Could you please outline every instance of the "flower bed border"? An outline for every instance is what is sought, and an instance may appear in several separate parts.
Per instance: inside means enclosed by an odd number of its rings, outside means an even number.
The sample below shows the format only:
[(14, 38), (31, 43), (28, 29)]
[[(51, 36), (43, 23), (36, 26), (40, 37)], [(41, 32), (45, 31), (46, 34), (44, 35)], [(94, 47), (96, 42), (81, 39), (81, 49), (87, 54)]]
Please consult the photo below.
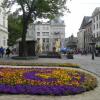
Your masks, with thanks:
[(57, 67), (67, 67), (76, 68), (80, 68), (78, 64), (68, 63), (34, 63), (20, 62), (6, 62), (0, 61), (0, 65), (5, 65), (18, 66), (41, 66), (52, 67), (50, 66)]

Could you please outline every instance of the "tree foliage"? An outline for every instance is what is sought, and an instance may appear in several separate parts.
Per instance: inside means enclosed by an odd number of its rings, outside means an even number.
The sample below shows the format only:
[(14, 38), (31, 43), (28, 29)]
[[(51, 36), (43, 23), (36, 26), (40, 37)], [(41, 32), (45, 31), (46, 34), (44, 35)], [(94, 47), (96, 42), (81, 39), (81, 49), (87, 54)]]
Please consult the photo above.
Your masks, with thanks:
[(3, 7), (9, 8), (10, 11), (11, 9), (11, 8), (13, 5), (17, 3), (19, 6), (19, 8), (15, 11), (17, 12), (22, 11), (24, 15), (24, 12), (28, 17), (29, 12), (31, 12), (31, 16), (32, 18), (37, 17), (41, 18), (42, 17), (46, 17), (46, 18), (50, 17), (51, 19), (51, 16), (56, 16), (58, 14), (64, 14), (62, 13), (66, 10), (68, 10), (66, 6), (65, 5), (67, 0), (4, 0), (3, 5)]
[(19, 5), (18, 9), (14, 12), (19, 13), (23, 12), (22, 13), (22, 26), (23, 24), (22, 37), (21, 35), (22, 39), (22, 55), (19, 56), (27, 56), (27, 51), (26, 53), (27, 49), (26, 42), (25, 43), (26, 39), (26, 35), (28, 26), (30, 22), (30, 20), (34, 20), (33, 21), (37, 18), (50, 18), (50, 19), (55, 17), (57, 15), (62, 15), (65, 10), (67, 10), (67, 7), (65, 5), (67, 0), (4, 0), (3, 4), (2, 6), (8, 9), (12, 9), (10, 8), (15, 4)]
[(21, 38), (22, 30), (22, 23), (21, 22), (22, 16), (17, 16), (14, 14), (10, 14), (8, 17), (8, 33), (9, 31), (8, 40), (8, 45), (10, 46), (14, 46), (12, 45), (16, 44), (16, 40), (19, 38)]

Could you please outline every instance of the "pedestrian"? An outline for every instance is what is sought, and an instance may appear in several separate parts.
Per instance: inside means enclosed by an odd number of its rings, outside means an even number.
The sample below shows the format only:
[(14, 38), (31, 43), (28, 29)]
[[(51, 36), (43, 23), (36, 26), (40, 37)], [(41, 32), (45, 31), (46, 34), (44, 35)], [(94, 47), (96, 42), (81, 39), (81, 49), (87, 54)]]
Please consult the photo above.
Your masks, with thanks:
[(1, 57), (1, 46), (0, 48), (0, 59)]
[(11, 52), (11, 49), (10, 51), (9, 46), (6, 50), (6, 54), (8, 58)]
[(0, 57), (3, 58), (4, 52), (4, 48), (2, 47), (0, 47)]

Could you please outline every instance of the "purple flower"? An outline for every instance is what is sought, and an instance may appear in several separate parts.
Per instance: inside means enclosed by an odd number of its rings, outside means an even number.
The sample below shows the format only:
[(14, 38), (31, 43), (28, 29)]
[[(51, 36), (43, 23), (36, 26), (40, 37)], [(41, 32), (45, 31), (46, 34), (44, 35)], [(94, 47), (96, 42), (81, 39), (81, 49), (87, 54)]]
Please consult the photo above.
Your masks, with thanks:
[(36, 74), (40, 72), (31, 71), (29, 72), (24, 73), (23, 77), (26, 79), (34, 80), (41, 81), (49, 82), (56, 81), (56, 79), (55, 78), (51, 78), (45, 79), (35, 75)]

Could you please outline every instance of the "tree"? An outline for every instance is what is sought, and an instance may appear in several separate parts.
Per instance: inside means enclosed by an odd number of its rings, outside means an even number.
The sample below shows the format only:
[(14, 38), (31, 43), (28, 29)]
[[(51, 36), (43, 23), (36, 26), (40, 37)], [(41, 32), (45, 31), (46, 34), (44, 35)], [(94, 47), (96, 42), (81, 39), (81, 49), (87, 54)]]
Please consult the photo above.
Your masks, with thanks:
[(37, 18), (53, 18), (57, 15), (62, 15), (65, 10), (67, 10), (67, 7), (65, 5), (67, 0), (4, 0), (3, 5), (3, 7), (11, 9), (11, 8), (14, 4), (18, 4), (19, 6), (19, 7), (16, 11), (16, 13), (22, 12), (22, 26), (23, 24), (22, 37), (21, 35), (22, 39), (22, 50), (23, 52), (21, 56), (27, 56), (27, 52), (26, 41), (26, 35), (28, 27), (29, 24), (32, 19), (33, 21)]
[(10, 46), (14, 46), (12, 45), (16, 44), (16, 40), (20, 38), (21, 38), (22, 32), (22, 23), (21, 22), (22, 16), (16, 16), (16, 14), (12, 13), (14, 14), (10, 14), (8, 17), (8, 33), (9, 31), (8, 38), (8, 45)]

